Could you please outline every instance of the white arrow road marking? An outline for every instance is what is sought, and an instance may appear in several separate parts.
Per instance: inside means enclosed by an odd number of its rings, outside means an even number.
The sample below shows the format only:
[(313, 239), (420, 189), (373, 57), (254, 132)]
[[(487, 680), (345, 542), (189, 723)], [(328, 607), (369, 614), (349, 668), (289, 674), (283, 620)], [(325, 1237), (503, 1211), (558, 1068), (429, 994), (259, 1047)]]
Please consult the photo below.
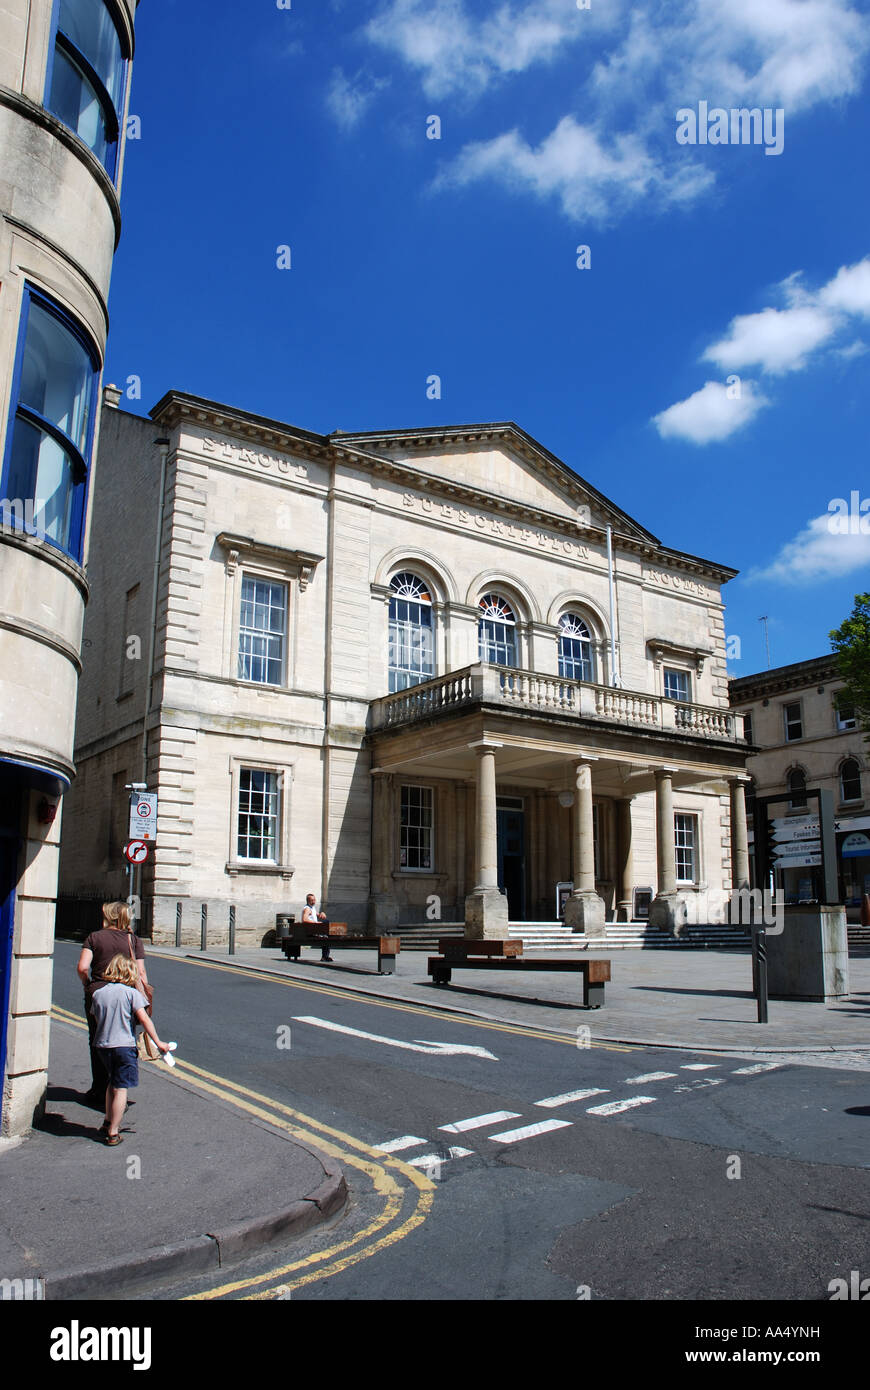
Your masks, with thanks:
[(642, 1084), (675, 1077), (677, 1073), (663, 1071), (659, 1071), (632, 1077), (625, 1078), (625, 1084)]
[(374, 1146), (379, 1152), (388, 1153), (397, 1152), (423, 1144), (427, 1140), (414, 1136), (406, 1135), (395, 1140)]
[(460, 1133), (506, 1120), (520, 1117), (520, 1112), (498, 1111), (480, 1115), (437, 1127), (441, 1130), (452, 1133)]
[(548, 1108), (554, 1108), (566, 1104), (582, 1100), (598, 1094), (608, 1093), (609, 1088), (593, 1088), (584, 1090), (579, 1090), (543, 1099), (534, 1103), (537, 1107)]
[(432, 1055), (466, 1055), (498, 1061), (496, 1056), (484, 1048), (470, 1045), (429, 1042), (419, 1040), (413, 1043), (369, 1033), (332, 1022), (309, 1016), (294, 1016), (293, 1021), (304, 1022), (313, 1026), (380, 1043), (405, 1050)]
[(649, 1103), (653, 1103), (656, 1099), (655, 1097), (637, 1096), (630, 1099), (608, 1103), (587, 1109), (587, 1114), (603, 1115), (611, 1115), (621, 1113), (635, 1107)]
[(508, 1131), (492, 1134), (488, 1137), (492, 1142), (513, 1143), (563, 1127), (570, 1127), (571, 1123), (563, 1120), (550, 1119), (539, 1123)]
[(783, 1064), (777, 1063), (761, 1063), (737, 1069), (731, 1074), (738, 1075), (750, 1075), (781, 1068)]

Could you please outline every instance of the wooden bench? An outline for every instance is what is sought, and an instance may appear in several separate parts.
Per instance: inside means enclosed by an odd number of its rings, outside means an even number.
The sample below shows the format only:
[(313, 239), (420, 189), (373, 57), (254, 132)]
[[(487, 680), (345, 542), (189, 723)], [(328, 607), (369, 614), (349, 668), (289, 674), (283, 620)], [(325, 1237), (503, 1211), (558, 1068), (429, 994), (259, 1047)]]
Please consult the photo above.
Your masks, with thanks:
[[(522, 958), (519, 953), (502, 954), (492, 949), (484, 953), (470, 950), (463, 955), (459, 952), (428, 958), (428, 973), (436, 985), (449, 985), (453, 969), (478, 969), (497, 970), (507, 974), (528, 970), (561, 972), (568, 971), (580, 972), (583, 977), (582, 1006), (591, 1009), (602, 1007), (604, 1003), (604, 986), (611, 978), (611, 960), (553, 958), (535, 959)], [(475, 943), (460, 941), (456, 945), (473, 947), (503, 945), (508, 947), (523, 943), (506, 942), (502, 943), (488, 942)]]
[(378, 974), (395, 974), (395, 961), (401, 947), (400, 938), (387, 936), (366, 936), (349, 934), (346, 923), (330, 922), (328, 932), (318, 931), (315, 924), (310, 931), (307, 924), (295, 924), (291, 929), (291, 934), (279, 941), (287, 961), (299, 961), (303, 945), (322, 948), (327, 945), (330, 955), (334, 950), (353, 949), (375, 949), (378, 953)]
[(474, 940), (466, 938), (439, 938), (438, 947), (440, 954), (449, 960), (458, 962), (469, 957), (482, 957), (486, 958), (499, 957), (509, 958), (523, 956), (523, 941), (518, 939), (506, 939)]

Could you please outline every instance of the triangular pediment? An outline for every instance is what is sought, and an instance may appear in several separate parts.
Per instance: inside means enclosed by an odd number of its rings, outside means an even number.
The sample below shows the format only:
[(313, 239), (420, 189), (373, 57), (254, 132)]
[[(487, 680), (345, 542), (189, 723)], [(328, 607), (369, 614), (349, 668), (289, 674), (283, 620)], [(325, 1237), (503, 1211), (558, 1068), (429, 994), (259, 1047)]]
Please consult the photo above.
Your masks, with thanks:
[(350, 435), (343, 434), (334, 442), (351, 443), (371, 454), (419, 473), (433, 482), (440, 479), (451, 486), (466, 488), (500, 501), (530, 508), (541, 513), (580, 521), (586, 526), (603, 529), (609, 523), (619, 533), (655, 543), (655, 537), (516, 426), (510, 423), (486, 426)]

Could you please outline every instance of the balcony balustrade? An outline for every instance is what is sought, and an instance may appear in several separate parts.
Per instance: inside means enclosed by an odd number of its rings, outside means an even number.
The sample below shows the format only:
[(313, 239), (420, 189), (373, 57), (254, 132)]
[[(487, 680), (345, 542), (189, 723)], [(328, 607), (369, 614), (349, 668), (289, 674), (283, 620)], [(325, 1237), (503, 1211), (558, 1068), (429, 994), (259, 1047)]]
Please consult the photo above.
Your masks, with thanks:
[(518, 709), (574, 715), (653, 732), (668, 731), (741, 743), (734, 714), (726, 709), (670, 700), (656, 695), (568, 679), (557, 676), (480, 663), (428, 680), (372, 702), (372, 730), (382, 730), (404, 726), (446, 710), (458, 710), (481, 701)]

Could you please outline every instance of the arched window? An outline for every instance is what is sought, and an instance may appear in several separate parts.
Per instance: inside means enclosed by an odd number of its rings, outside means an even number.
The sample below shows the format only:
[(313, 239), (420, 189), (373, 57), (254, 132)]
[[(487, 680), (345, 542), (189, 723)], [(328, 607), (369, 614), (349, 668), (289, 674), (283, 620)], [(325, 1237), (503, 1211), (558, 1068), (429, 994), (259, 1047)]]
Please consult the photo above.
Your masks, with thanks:
[(590, 682), (595, 681), (595, 669), (592, 645), (592, 635), (586, 623), (577, 614), (569, 612), (562, 615), (559, 625), (560, 629), (559, 646), (559, 673), (562, 677)]
[(861, 777), (859, 763), (854, 759), (847, 759), (840, 767), (840, 785), (841, 801), (847, 801), (860, 800), (862, 795), (861, 786)]
[(806, 796), (806, 775), (801, 769), (797, 769), (788, 774), (788, 789), (791, 794), (790, 809), (798, 809), (806, 807), (807, 803)]
[(394, 576), (390, 584), (391, 594), (389, 604), (389, 693), (402, 690), (434, 676), (434, 659), (432, 598), (428, 586), (417, 576), (409, 572), (400, 572)]
[(479, 661), (510, 667), (517, 667), (516, 616), (507, 601), (495, 593), (487, 593), (481, 599), (479, 605), (480, 612), (479, 629)]

